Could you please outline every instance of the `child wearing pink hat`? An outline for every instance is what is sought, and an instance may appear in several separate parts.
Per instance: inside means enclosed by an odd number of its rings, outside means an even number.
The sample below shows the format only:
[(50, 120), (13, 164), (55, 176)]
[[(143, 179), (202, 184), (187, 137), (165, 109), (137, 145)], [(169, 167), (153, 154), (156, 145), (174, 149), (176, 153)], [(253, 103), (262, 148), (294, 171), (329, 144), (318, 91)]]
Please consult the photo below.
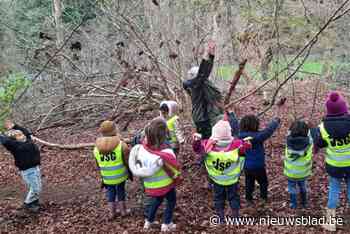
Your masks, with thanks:
[(228, 200), (231, 210), (231, 214), (234, 218), (239, 216), (240, 201), (239, 194), (239, 178), (243, 167), (245, 151), (251, 147), (250, 142), (233, 138), (231, 134), (231, 128), (228, 121), (220, 120), (213, 126), (211, 137), (207, 140), (201, 140), (201, 137), (197, 134), (194, 135), (193, 150), (204, 158), (205, 166), (210, 180), (213, 184), (214, 188), (214, 204), (216, 213), (220, 218), (220, 223), (224, 223), (225, 219), (225, 214), (224, 210), (225, 206), (225, 201)]
[(318, 148), (326, 148), (326, 170), (329, 176), (329, 187), (327, 208), (326, 213), (328, 223), (322, 227), (329, 231), (336, 231), (336, 226), (334, 222), (330, 222), (331, 218), (336, 216), (336, 209), (339, 204), (339, 195), (341, 191), (341, 185), (343, 181), (347, 184), (347, 197), (348, 207), (350, 207), (350, 117), (348, 113), (348, 105), (344, 97), (337, 92), (330, 92), (327, 97), (325, 104), (326, 114), (318, 128), (317, 138), (314, 142)]

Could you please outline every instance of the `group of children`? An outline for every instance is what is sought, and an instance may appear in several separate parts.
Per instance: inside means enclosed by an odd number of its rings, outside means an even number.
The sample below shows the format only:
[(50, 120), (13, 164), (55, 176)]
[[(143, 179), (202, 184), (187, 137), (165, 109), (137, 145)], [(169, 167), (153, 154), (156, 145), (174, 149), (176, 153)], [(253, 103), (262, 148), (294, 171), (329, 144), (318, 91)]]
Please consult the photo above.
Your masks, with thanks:
[[(280, 124), (280, 118), (274, 118), (265, 129), (260, 129), (259, 119), (253, 115), (246, 115), (239, 121), (239, 131), (237, 135), (232, 134), (232, 125), (225, 114), (223, 118), (214, 124), (209, 137), (204, 137), (198, 133), (193, 134), (192, 148), (205, 166), (214, 195), (214, 206), (216, 214), (220, 217), (221, 222), (225, 222), (225, 203), (228, 202), (231, 209), (230, 216), (239, 217), (240, 202), (239, 189), (240, 176), (244, 171), (245, 179), (245, 195), (248, 207), (255, 207), (253, 195), (256, 180), (259, 185), (262, 205), (268, 205), (268, 178), (266, 172), (264, 142), (271, 137)], [(300, 207), (308, 208), (308, 196), (307, 181), (312, 173), (312, 166), (313, 154), (321, 148), (327, 147), (326, 166), (329, 176), (329, 196), (327, 214), (327, 224), (322, 226), (328, 230), (335, 230), (335, 224), (329, 221), (335, 216), (335, 209), (339, 204), (340, 183), (344, 178), (348, 185), (348, 201), (350, 201), (350, 121), (346, 101), (338, 92), (331, 92), (326, 101), (326, 115), (319, 126), (311, 129), (305, 121), (299, 120), (292, 123), (287, 134), (283, 160), (283, 174), (286, 176), (290, 198), (290, 209), (298, 209), (298, 193), (300, 197)], [(180, 165), (177, 158), (179, 150), (177, 135), (184, 136), (176, 133), (172, 126), (174, 117), (177, 122), (177, 128), (180, 124), (178, 116), (169, 115), (169, 109), (164, 108), (163, 103), (160, 107), (160, 117), (154, 119), (145, 127), (143, 139), (131, 149), (128, 162), (116, 152), (118, 158), (125, 161), (123, 172), (130, 170), (131, 174), (141, 178), (145, 192), (149, 197), (145, 210), (145, 221), (144, 228), (149, 229), (155, 221), (155, 215), (163, 200), (167, 200), (163, 221), (161, 228), (162, 231), (174, 230), (176, 226), (173, 222), (173, 214), (176, 203), (176, 187), (181, 181)], [(97, 140), (95, 151), (96, 159), (100, 157)], [(115, 129), (114, 123), (107, 121), (101, 125), (101, 131), (108, 138), (102, 130), (102, 126), (107, 123)], [(102, 175), (104, 170), (112, 171), (99, 163)], [(115, 217), (115, 212), (111, 210), (112, 217)], [(112, 163), (110, 167), (118, 167)], [(128, 178), (121, 177), (124, 182)], [(123, 182), (116, 186), (124, 186)], [(107, 189), (107, 194), (111, 193)], [(119, 148), (120, 143), (115, 149)], [(121, 199), (125, 198), (124, 194)]]
[[(245, 195), (248, 207), (254, 207), (253, 194), (256, 180), (259, 185), (261, 202), (265, 206), (268, 202), (268, 178), (266, 172), (264, 142), (271, 137), (280, 124), (280, 118), (274, 118), (265, 129), (260, 129), (259, 119), (253, 115), (244, 116), (240, 121), (238, 134), (234, 136), (231, 122), (228, 121), (226, 113), (223, 118), (214, 124), (209, 137), (203, 137), (202, 134), (196, 133), (192, 136), (193, 141), (192, 146), (194, 152), (198, 154), (205, 166), (209, 180), (213, 187), (215, 212), (220, 218), (221, 222), (225, 222), (225, 202), (228, 201), (232, 217), (239, 217), (240, 202), (239, 191), (239, 181), (241, 173), (245, 173)], [(326, 212), (327, 222), (323, 227), (328, 230), (332, 231), (336, 230), (335, 223), (330, 221), (335, 215), (335, 209), (338, 205), (341, 181), (345, 179), (348, 186), (348, 203), (350, 199), (350, 122), (346, 100), (338, 92), (331, 92), (328, 96), (325, 104), (326, 108), (326, 116), (317, 128), (310, 128), (306, 122), (299, 120), (292, 123), (287, 134), (283, 160), (283, 174), (286, 176), (290, 198), (290, 208), (295, 210), (298, 206), (298, 193), (300, 197), (300, 207), (308, 208), (308, 197), (307, 180), (311, 176), (313, 155), (318, 149), (326, 147), (326, 168), (329, 175), (329, 198)], [(148, 229), (154, 222), (155, 214), (162, 201), (166, 199), (167, 203), (161, 231), (173, 230), (176, 226), (172, 220), (173, 212), (176, 202), (175, 186), (181, 181), (180, 167), (177, 158), (180, 147), (175, 146), (178, 141), (174, 130), (171, 126), (174, 116), (168, 115), (168, 111), (161, 106), (161, 116), (151, 121), (145, 128), (145, 136), (141, 144), (133, 147), (129, 160), (129, 166), (133, 174), (142, 178), (145, 193), (150, 196), (150, 202), (147, 202), (145, 214), (146, 218), (144, 228)], [(179, 117), (175, 116), (176, 120), (179, 121)]]
[[(249, 207), (255, 207), (253, 195), (256, 181), (259, 185), (261, 201), (263, 205), (268, 203), (268, 179), (266, 171), (264, 142), (271, 137), (280, 124), (280, 118), (274, 118), (265, 129), (260, 129), (259, 119), (253, 115), (244, 116), (239, 123), (233, 113), (224, 112), (221, 94), (208, 80), (213, 65), (215, 45), (209, 44), (207, 56), (198, 67), (192, 68), (189, 73), (190, 79), (184, 82), (184, 87), (192, 99), (192, 116), (197, 132), (192, 137), (193, 141), (192, 145), (193, 151), (199, 155), (200, 160), (205, 166), (214, 195), (215, 212), (221, 218), (221, 222), (225, 222), (225, 202), (228, 201), (231, 209), (231, 216), (238, 217), (240, 208), (239, 185), (240, 176), (244, 171), (245, 179), (245, 197)], [(128, 179), (133, 180), (134, 175), (142, 180), (142, 188), (149, 198), (145, 203), (145, 218), (144, 229), (149, 229), (155, 222), (156, 213), (163, 200), (167, 200), (161, 231), (171, 231), (177, 227), (173, 222), (173, 214), (176, 204), (176, 188), (182, 180), (178, 157), (185, 139), (177, 112), (177, 103), (173, 101), (165, 101), (160, 104), (160, 115), (147, 124), (140, 135), (135, 138), (132, 150), (120, 137), (113, 121), (103, 121), (99, 129), (101, 136), (97, 138), (94, 150), (95, 159), (101, 174), (102, 184), (106, 191), (111, 221), (117, 216), (124, 216), (131, 212), (126, 205), (125, 183)], [(298, 208), (297, 195), (300, 194), (301, 206), (306, 209), (308, 200), (307, 179), (312, 175), (312, 156), (319, 148), (326, 148), (326, 169), (329, 176), (329, 189), (327, 209), (327, 223), (324, 228), (331, 231), (336, 230), (335, 224), (330, 222), (331, 217), (335, 217), (335, 211), (338, 205), (341, 183), (344, 179), (348, 185), (347, 196), (350, 205), (350, 117), (345, 99), (338, 92), (332, 92), (328, 95), (325, 105), (327, 114), (319, 126), (311, 129), (304, 121), (298, 120), (291, 124), (286, 140), (286, 145), (283, 157), (284, 165), (283, 173), (287, 178), (290, 197), (290, 208)], [(23, 208), (31, 212), (39, 212), (39, 195), (41, 190), (40, 161), (40, 153), (38, 147), (33, 142), (29, 131), (7, 120), (4, 127), (8, 130), (4, 135), (0, 135), (0, 143), (13, 154), (17, 166), (29, 190)]]
[[(155, 215), (163, 200), (167, 200), (161, 231), (175, 230), (176, 226), (173, 222), (173, 214), (176, 203), (176, 186), (182, 182), (178, 158), (180, 147), (184, 142), (184, 136), (181, 130), (179, 118), (175, 111), (176, 103), (171, 101), (160, 103), (160, 116), (152, 120), (144, 129), (144, 136), (130, 151), (128, 145), (120, 138), (115, 124), (111, 121), (104, 121), (100, 126), (99, 131), (102, 136), (97, 138), (94, 154), (106, 192), (110, 213), (110, 221), (117, 217), (126, 215), (131, 212), (126, 206), (125, 182), (135, 176), (140, 177), (144, 191), (150, 199), (145, 203), (145, 221), (144, 228), (149, 229), (155, 222)], [(232, 126), (226, 115), (213, 126), (209, 139), (198, 133), (193, 135), (193, 150), (201, 157), (207, 171), (209, 180), (213, 187), (215, 211), (223, 223), (225, 214), (224, 208), (226, 199), (231, 207), (231, 216), (238, 217), (240, 208), (239, 185), (240, 176), (244, 171), (245, 177), (245, 195), (248, 206), (254, 206), (253, 195), (256, 180), (260, 186), (260, 196), (263, 203), (268, 203), (268, 180), (265, 165), (265, 158), (264, 141), (271, 137), (280, 124), (280, 118), (274, 118), (265, 129), (260, 130), (258, 117), (251, 115), (244, 116), (239, 123), (239, 131), (236, 137), (232, 135)], [(288, 191), (290, 195), (290, 208), (294, 209), (298, 207), (297, 197), (299, 193), (301, 201), (301, 207), (306, 208), (308, 199), (307, 180), (312, 174), (312, 159), (314, 152), (321, 148), (326, 148), (326, 169), (329, 175), (329, 189), (327, 209), (327, 218), (335, 217), (335, 210), (338, 206), (341, 183), (344, 179), (348, 186), (347, 195), (350, 202), (350, 117), (345, 99), (338, 92), (331, 92), (328, 96), (325, 104), (326, 110), (326, 116), (317, 128), (311, 129), (304, 121), (298, 120), (291, 124), (287, 135), (285, 151), (283, 156), (284, 166), (283, 172), (288, 182)], [(40, 161), (40, 153), (38, 148), (31, 139), (31, 133), (26, 129), (8, 121), (4, 124), (7, 130), (6, 135), (0, 135), (0, 141), (14, 156), (15, 162), (29, 190), (25, 200), (23, 208), (33, 212), (39, 212), (39, 195), (41, 190)], [(323, 227), (329, 230), (336, 230), (335, 224), (329, 222)]]

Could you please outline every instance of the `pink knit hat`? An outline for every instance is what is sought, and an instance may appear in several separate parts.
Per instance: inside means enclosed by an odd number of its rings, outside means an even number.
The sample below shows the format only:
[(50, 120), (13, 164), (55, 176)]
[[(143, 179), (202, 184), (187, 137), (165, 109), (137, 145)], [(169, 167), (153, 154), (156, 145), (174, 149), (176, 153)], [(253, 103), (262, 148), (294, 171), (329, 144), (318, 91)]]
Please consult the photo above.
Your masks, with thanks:
[(325, 104), (328, 117), (329, 116), (348, 114), (348, 109), (346, 100), (337, 92), (333, 92), (335, 91), (329, 93)]
[(232, 140), (233, 138), (231, 134), (231, 127), (228, 121), (220, 120), (213, 126), (212, 130), (212, 134), (210, 138), (210, 139), (218, 141), (228, 140)]

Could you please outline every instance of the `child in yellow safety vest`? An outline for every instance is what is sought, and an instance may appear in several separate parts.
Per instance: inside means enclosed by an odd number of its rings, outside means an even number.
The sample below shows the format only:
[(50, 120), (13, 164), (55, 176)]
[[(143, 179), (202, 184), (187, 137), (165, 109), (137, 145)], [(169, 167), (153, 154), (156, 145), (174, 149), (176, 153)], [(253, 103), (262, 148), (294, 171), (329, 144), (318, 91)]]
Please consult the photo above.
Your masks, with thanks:
[(236, 139), (233, 138), (231, 134), (231, 127), (228, 121), (221, 120), (212, 127), (212, 134), (209, 140), (201, 140), (200, 136), (196, 134), (194, 136), (193, 149), (197, 154), (201, 154), (204, 158), (205, 165), (210, 179), (213, 184), (214, 190), (214, 204), (216, 212), (220, 219), (220, 223), (224, 223), (225, 219), (224, 215), (225, 201), (227, 199), (231, 208), (233, 217), (238, 217), (239, 215), (240, 202), (239, 193), (239, 179), (244, 162), (244, 158), (246, 150), (251, 148), (251, 144), (247, 141)]
[(102, 186), (108, 191), (106, 192), (110, 213), (109, 220), (112, 220), (117, 217), (118, 213), (123, 216), (131, 212), (126, 208), (125, 197), (126, 197), (125, 190), (125, 183), (128, 178), (132, 179), (131, 175), (129, 172), (128, 165), (129, 149), (126, 143), (122, 142), (117, 133), (117, 129), (115, 125), (112, 121), (105, 121), (100, 125), (99, 132), (103, 135), (97, 138), (94, 150), (94, 155), (102, 177)]
[(325, 115), (317, 129), (315, 144), (318, 148), (326, 148), (325, 157), (325, 167), (329, 178), (327, 210), (326, 211), (327, 223), (321, 226), (329, 231), (336, 231), (336, 224), (334, 220), (336, 216), (336, 209), (340, 207), (339, 200), (340, 194), (342, 190), (342, 183), (345, 182), (347, 189), (346, 191), (347, 195), (347, 214), (350, 214), (350, 118), (347, 99), (338, 92), (333, 92), (335, 91), (329, 93), (325, 102), (326, 115)]
[(160, 116), (166, 120), (167, 126), (169, 131), (168, 142), (176, 155), (178, 155), (178, 154), (180, 150), (180, 145), (184, 143), (185, 141), (183, 130), (181, 126), (180, 120), (178, 115), (177, 114), (178, 110), (177, 109), (178, 104), (174, 101), (162, 101), (160, 104)]
[(176, 204), (176, 192), (175, 188), (179, 181), (180, 177), (180, 166), (176, 160), (176, 156), (173, 151), (166, 142), (167, 136), (167, 126), (165, 120), (159, 117), (151, 121), (145, 128), (145, 138), (143, 142), (133, 147), (130, 153), (129, 163), (132, 173), (136, 176), (142, 177), (143, 185), (145, 189), (145, 193), (151, 198), (146, 202), (145, 213), (146, 218), (145, 220), (144, 229), (146, 230), (150, 229), (155, 220), (156, 213), (165, 198), (167, 201), (166, 208), (164, 214), (163, 223), (161, 226), (161, 231), (171, 231), (176, 229), (176, 224), (173, 223), (173, 214)]
[(290, 195), (290, 205), (291, 209), (297, 209), (297, 201), (298, 187), (300, 191), (301, 204), (303, 208), (307, 208), (307, 178), (311, 175), (312, 171), (312, 166), (313, 142), (310, 134), (308, 125), (303, 121), (295, 121), (291, 126), (286, 141), (286, 146), (284, 160), (284, 174), (288, 179), (288, 191)]

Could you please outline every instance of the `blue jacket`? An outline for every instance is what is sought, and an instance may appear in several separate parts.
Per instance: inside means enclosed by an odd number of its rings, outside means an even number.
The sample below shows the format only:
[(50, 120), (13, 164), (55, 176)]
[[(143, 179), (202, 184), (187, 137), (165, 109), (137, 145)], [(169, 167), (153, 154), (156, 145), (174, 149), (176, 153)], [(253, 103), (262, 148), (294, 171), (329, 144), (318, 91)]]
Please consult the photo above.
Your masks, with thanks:
[[(341, 116), (326, 116), (323, 120), (324, 126), (326, 130), (329, 134), (331, 138), (340, 139), (346, 138), (350, 133), (350, 115), (343, 115)], [(350, 178), (350, 167), (334, 167), (326, 163), (326, 170), (329, 175), (336, 178)], [(322, 139), (319, 129), (317, 128), (316, 138), (315, 143), (317, 147), (321, 148), (325, 148), (328, 146), (327, 142)]]
[(239, 139), (243, 139), (247, 137), (254, 137), (251, 141), (252, 145), (252, 149), (248, 150), (246, 153), (244, 168), (244, 169), (251, 170), (265, 168), (265, 156), (264, 141), (265, 141), (273, 135), (274, 131), (278, 128), (279, 124), (277, 121), (274, 120), (270, 122), (266, 128), (260, 131), (256, 132), (240, 132), (239, 135)]

